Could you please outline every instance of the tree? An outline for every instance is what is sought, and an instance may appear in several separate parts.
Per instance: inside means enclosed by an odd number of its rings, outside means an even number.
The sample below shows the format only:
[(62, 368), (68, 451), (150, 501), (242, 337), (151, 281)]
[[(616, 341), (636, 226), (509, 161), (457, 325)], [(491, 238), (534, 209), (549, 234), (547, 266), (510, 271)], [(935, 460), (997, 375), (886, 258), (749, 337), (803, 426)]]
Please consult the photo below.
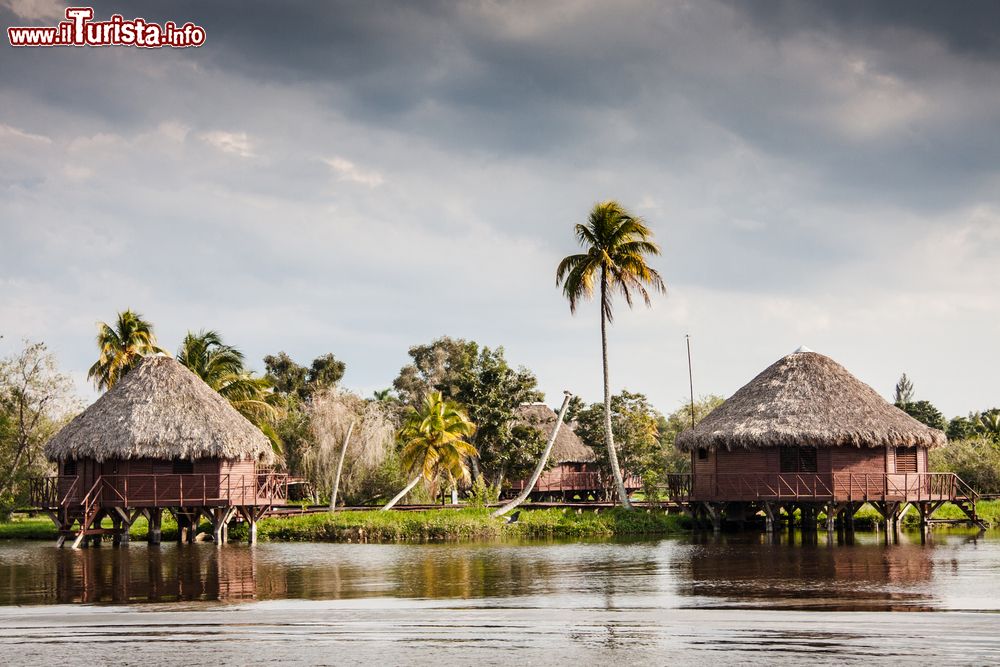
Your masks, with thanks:
[(79, 407), (72, 394), (72, 383), (69, 377), (58, 371), (54, 357), (43, 344), (25, 341), (23, 349), (18, 353), (0, 361), (0, 516), (6, 518), (19, 498), (19, 486), (26, 478), (44, 473), (47, 466), (42, 450), (44, 444), (68, 420), (68, 416)]
[(193, 372), (214, 389), (218, 391), (228, 383), (232, 377), (240, 375), (244, 372), (244, 355), (235, 347), (224, 343), (216, 331), (201, 330), (197, 335), (189, 330), (176, 354), (176, 360)]
[(902, 409), (913, 400), (913, 394), (914, 388), (912, 382), (904, 372), (896, 385), (894, 395), (896, 405)]
[(398, 401), (398, 398), (395, 394), (392, 388), (386, 388), (379, 390), (374, 390), (372, 396), (373, 400), (384, 403), (394, 403)]
[(472, 341), (442, 337), (428, 344), (411, 347), (409, 351), (412, 363), (402, 368), (393, 385), (402, 400), (413, 407), (420, 406), (430, 392), (438, 391), (444, 398), (464, 405), (477, 429), (473, 444), (480, 455), (470, 461), (474, 477), (484, 476), (496, 483), (510, 477), (518, 477), (529, 474), (544, 446), (544, 442), (535, 429), (522, 428), (516, 421), (516, 408), (523, 403), (543, 400), (534, 374), (522, 367), (515, 369), (506, 361), (502, 346), (492, 349)]
[(264, 357), (266, 376), (270, 381), (275, 391), (282, 394), (305, 398), (304, 394), (308, 375), (308, 369), (295, 363), (289, 355), (283, 351), (275, 355), (269, 355)]
[(422, 480), (430, 487), (435, 487), (442, 475), (453, 485), (460, 479), (468, 480), (470, 476), (466, 458), (478, 456), (475, 447), (464, 439), (474, 435), (476, 428), (459, 404), (443, 398), (441, 392), (431, 392), (426, 398), (420, 409), (411, 409), (399, 433), (399, 438), (402, 444), (402, 460), (404, 468), (410, 471), (414, 476), (404, 489), (384, 506), (383, 510), (389, 510)]
[(622, 476), (655, 477), (659, 476), (662, 460), (659, 442), (659, 423), (662, 416), (651, 406), (645, 395), (624, 390), (620, 394), (610, 397), (611, 408), (610, 419), (606, 415), (604, 403), (593, 403), (577, 415), (576, 432), (584, 442), (592, 447), (597, 455), (597, 463), (606, 479), (614, 480), (612, 464), (606, 450), (597, 445), (605, 440), (605, 425), (610, 421)]
[(1000, 409), (993, 409), (983, 413), (979, 416), (975, 425), (976, 433), (984, 437), (994, 443), (1000, 444)]
[[(659, 441), (663, 456), (663, 468), (668, 473), (690, 473), (690, 456), (686, 453), (680, 451), (675, 447), (676, 437), (683, 431), (692, 427), (691, 407), (690, 403), (686, 402), (683, 406), (679, 407), (667, 417), (661, 418), (659, 432)], [(694, 404), (694, 421), (695, 425), (725, 401), (722, 397), (717, 395), (709, 395), (698, 398)]]
[(605, 413), (605, 441), (608, 458), (621, 503), (626, 509), (630, 507), (615, 448), (611, 420), (611, 398), (606, 327), (613, 322), (612, 294), (617, 291), (624, 297), (628, 306), (632, 306), (634, 295), (641, 296), (648, 307), (651, 303), (648, 288), (660, 292), (665, 292), (665, 285), (659, 274), (646, 263), (646, 256), (660, 255), (660, 247), (652, 240), (653, 234), (641, 219), (626, 211), (617, 201), (607, 201), (595, 205), (586, 224), (576, 224), (575, 233), (578, 243), (586, 249), (585, 253), (567, 256), (558, 265), (556, 275), (557, 284), (562, 284), (564, 294), (569, 301), (571, 313), (575, 313), (579, 300), (593, 298), (596, 284), (600, 299), (602, 355)]
[(472, 363), (457, 374), (452, 399), (466, 407), (469, 417), (477, 426), (473, 443), (479, 455), (472, 461), (478, 466), (478, 472), (498, 486), (506, 478), (522, 478), (531, 472), (544, 446), (544, 440), (536, 429), (525, 428), (517, 422), (516, 409), (520, 404), (542, 400), (543, 396), (538, 390), (536, 376), (524, 368), (512, 369), (505, 358), (503, 347), (492, 349), (483, 346)]
[(542, 473), (546, 468), (550, 454), (564, 421), (572, 395), (566, 390), (563, 402), (557, 416), (554, 426), (543, 451), (536, 464), (531, 476), (519, 494), (512, 500), (493, 512), (492, 517), (497, 518), (509, 512), (521, 504), (529, 497)]
[(166, 350), (158, 346), (151, 324), (143, 319), (142, 315), (129, 309), (119, 313), (113, 326), (107, 323), (99, 323), (99, 332), (96, 339), (99, 350), (99, 358), (88, 371), (88, 378), (93, 380), (99, 390), (109, 390), (126, 374), (135, 367), (144, 356), (155, 354), (167, 354)]
[(186, 335), (176, 355), (178, 361), (197, 375), (210, 387), (228, 400), (232, 406), (262, 431), (269, 439), (276, 454), (280, 457), (284, 454), (283, 442), (275, 427), (280, 414), (278, 409), (271, 403), (270, 384), (267, 378), (256, 376), (244, 366), (244, 354), (235, 347), (224, 343), (218, 332), (203, 330), (196, 334), (190, 331)]
[(952, 472), (956, 474), (979, 493), (990, 494), (1000, 493), (1000, 446), (981, 436), (950, 442), (944, 446), (931, 449), (929, 453), (929, 466), (933, 472)]
[(978, 423), (979, 415), (975, 413), (970, 413), (968, 417), (963, 417), (959, 416), (952, 419), (948, 422), (946, 433), (949, 440), (954, 441), (967, 439), (973, 437), (977, 432), (976, 428)]
[(313, 393), (329, 389), (338, 383), (343, 377), (346, 371), (346, 364), (336, 359), (331, 352), (316, 358), (312, 361), (307, 378), (307, 382)]
[(402, 368), (393, 385), (402, 403), (415, 407), (421, 405), (429, 393), (437, 391), (447, 398), (454, 398), (458, 392), (458, 379), (465, 370), (473, 366), (479, 353), (479, 346), (476, 342), (442, 336), (429, 344), (412, 346), (408, 352), (413, 362)]
[(938, 429), (944, 431), (947, 426), (943, 414), (932, 404), (928, 401), (924, 400), (910, 402), (897, 406), (918, 421), (932, 428)]
[(347, 496), (356, 495), (357, 488), (364, 486), (371, 476), (376, 474), (392, 453), (395, 438), (396, 424), (390, 406), (374, 401), (367, 401), (353, 393), (333, 387), (314, 395), (307, 408), (313, 438), (310, 446), (303, 455), (303, 467), (307, 477), (319, 494), (329, 498), (331, 512), (335, 509), (338, 496), (342, 488)]
[(336, 385), (344, 376), (347, 364), (338, 360), (330, 353), (316, 357), (308, 368), (298, 364), (286, 353), (282, 351), (275, 355), (264, 356), (266, 376), (276, 392), (286, 396), (294, 396), (306, 402), (314, 394)]

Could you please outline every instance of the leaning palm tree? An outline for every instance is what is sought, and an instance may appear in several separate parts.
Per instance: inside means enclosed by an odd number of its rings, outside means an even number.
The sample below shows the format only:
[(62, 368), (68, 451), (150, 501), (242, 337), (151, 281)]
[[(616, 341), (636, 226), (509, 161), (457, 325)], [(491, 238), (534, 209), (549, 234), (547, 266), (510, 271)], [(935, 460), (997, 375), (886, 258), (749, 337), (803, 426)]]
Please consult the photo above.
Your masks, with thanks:
[(129, 309), (119, 313), (114, 325), (103, 322), (99, 324), (99, 332), (96, 339), (99, 349), (99, 357), (89, 370), (87, 378), (92, 379), (99, 390), (109, 390), (126, 374), (135, 367), (144, 356), (155, 354), (167, 354), (166, 350), (158, 346), (151, 324), (143, 319), (141, 315)]
[(475, 434), (476, 428), (459, 404), (443, 398), (440, 392), (430, 392), (419, 409), (411, 409), (399, 433), (399, 438), (403, 444), (401, 457), (404, 468), (411, 471), (414, 476), (404, 489), (381, 509), (389, 510), (417, 485), (422, 479), (429, 484), (435, 483), (442, 475), (453, 484), (459, 479), (469, 480), (469, 470), (465, 462), (467, 458), (478, 456), (476, 448), (463, 439)]
[(207, 384), (225, 398), (245, 417), (254, 424), (270, 439), (275, 452), (280, 458), (283, 453), (283, 445), (273, 425), (278, 416), (278, 409), (270, 403), (270, 383), (266, 378), (253, 375), (244, 365), (244, 354), (232, 345), (225, 344), (218, 332), (203, 330), (196, 334), (189, 331), (177, 352), (177, 360), (197, 375)]
[(586, 224), (577, 224), (574, 229), (578, 243), (586, 249), (585, 253), (567, 256), (558, 265), (556, 278), (569, 302), (571, 313), (575, 313), (579, 300), (593, 298), (595, 287), (599, 290), (600, 302), (603, 371), (605, 438), (609, 461), (620, 501), (625, 508), (631, 507), (619, 465), (612, 432), (607, 335), (607, 324), (613, 322), (612, 293), (618, 290), (631, 308), (635, 294), (641, 296), (648, 307), (651, 303), (648, 288), (658, 292), (665, 292), (665, 285), (659, 274), (646, 263), (646, 256), (660, 254), (660, 247), (652, 240), (653, 234), (641, 219), (628, 212), (617, 201), (608, 201), (595, 205)]

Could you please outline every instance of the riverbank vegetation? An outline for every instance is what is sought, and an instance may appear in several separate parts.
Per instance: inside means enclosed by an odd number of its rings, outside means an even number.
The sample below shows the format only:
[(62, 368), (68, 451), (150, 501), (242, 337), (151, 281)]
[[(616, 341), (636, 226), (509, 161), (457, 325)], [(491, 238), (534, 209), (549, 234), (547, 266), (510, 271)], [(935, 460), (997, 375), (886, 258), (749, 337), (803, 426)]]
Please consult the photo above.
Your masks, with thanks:
[[(593, 538), (635, 536), (654, 536), (678, 534), (695, 528), (689, 518), (683, 514), (640, 508), (630, 512), (618, 508), (601, 510), (561, 509), (522, 509), (516, 522), (509, 524), (503, 519), (493, 519), (486, 508), (466, 508), (417, 511), (384, 512), (376, 510), (310, 514), (265, 518), (258, 525), (258, 540), (277, 542), (369, 542), (374, 543), (480, 540), (516, 538)], [(29, 540), (55, 540), (58, 533), (48, 517), (22, 515), (0, 525), (0, 539)], [(990, 529), (1000, 527), (1000, 500), (988, 500), (978, 503), (978, 513)], [(866, 505), (855, 516), (855, 525), (858, 530), (873, 530), (882, 519), (874, 509)], [(955, 506), (945, 503), (934, 516), (940, 519), (965, 519), (964, 514)], [(167, 513), (163, 518), (162, 537), (167, 542), (176, 539), (176, 525)], [(144, 541), (148, 535), (145, 519), (140, 518), (133, 525), (129, 536), (134, 540)], [(245, 540), (246, 525), (236, 524), (230, 530), (230, 540)], [(914, 529), (919, 525), (916, 512), (909, 512), (903, 520), (903, 529)], [(206, 522), (200, 530), (206, 537), (212, 533)]]
[[(506, 538), (586, 538), (677, 534), (690, 527), (690, 521), (684, 516), (653, 509), (629, 512), (618, 509), (600, 510), (546, 509), (522, 510), (514, 523), (492, 517), (487, 508), (467, 508), (418, 511), (385, 512), (377, 510), (311, 514), (265, 518), (258, 523), (258, 539), (264, 541), (289, 542), (415, 542), (469, 540), (492, 540)], [(0, 539), (56, 540), (57, 532), (49, 518), (21, 516), (0, 525)], [(148, 529), (145, 519), (140, 518), (132, 526), (130, 538), (145, 541)], [(163, 541), (176, 539), (176, 524), (165, 514), (162, 529)], [(246, 540), (245, 524), (235, 524), (230, 531), (230, 541)], [(206, 523), (202, 528), (202, 534), (211, 535)]]

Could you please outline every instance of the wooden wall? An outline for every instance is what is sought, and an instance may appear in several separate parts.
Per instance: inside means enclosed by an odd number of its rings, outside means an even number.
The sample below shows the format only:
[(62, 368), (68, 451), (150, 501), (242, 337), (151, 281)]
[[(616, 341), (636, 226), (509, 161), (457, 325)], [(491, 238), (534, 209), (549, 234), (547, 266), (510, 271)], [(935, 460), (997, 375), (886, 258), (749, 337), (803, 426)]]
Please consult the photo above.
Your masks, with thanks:
[[(915, 492), (930, 483), (914, 474), (907, 475), (897, 471), (896, 450), (892, 448), (837, 447), (833, 448), (819, 448), (816, 453), (816, 473), (781, 473), (780, 448), (770, 448), (751, 450), (709, 450), (705, 459), (698, 458), (697, 452), (692, 454), (692, 469), (694, 473), (694, 497), (699, 498), (712, 498), (720, 500), (742, 500), (744, 495), (752, 496), (760, 490), (779, 489), (782, 494), (794, 492), (829, 496), (831, 492), (839, 498), (876, 497), (884, 492), (890, 495), (893, 489)], [(917, 473), (927, 472), (927, 450), (921, 447), (917, 451)]]

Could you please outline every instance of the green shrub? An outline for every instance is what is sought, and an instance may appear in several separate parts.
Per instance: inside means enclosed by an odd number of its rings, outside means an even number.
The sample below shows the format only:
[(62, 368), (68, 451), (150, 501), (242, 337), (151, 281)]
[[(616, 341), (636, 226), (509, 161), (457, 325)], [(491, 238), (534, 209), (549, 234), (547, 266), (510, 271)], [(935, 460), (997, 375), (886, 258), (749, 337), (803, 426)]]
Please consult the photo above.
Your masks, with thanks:
[(1000, 493), (1000, 446), (983, 437), (978, 437), (950, 442), (942, 447), (930, 451), (929, 463), (931, 471), (955, 473), (979, 493)]

